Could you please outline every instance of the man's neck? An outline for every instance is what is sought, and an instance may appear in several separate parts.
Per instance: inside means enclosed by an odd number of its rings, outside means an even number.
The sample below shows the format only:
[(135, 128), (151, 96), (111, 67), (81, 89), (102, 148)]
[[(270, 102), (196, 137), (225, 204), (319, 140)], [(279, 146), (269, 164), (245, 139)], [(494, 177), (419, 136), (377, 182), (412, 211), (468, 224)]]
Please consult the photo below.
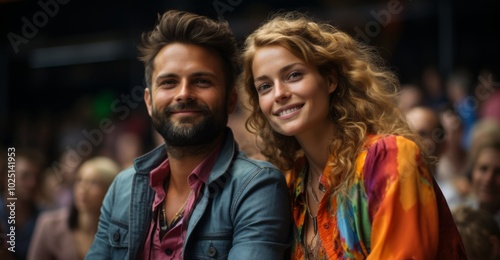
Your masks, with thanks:
[(211, 142), (203, 145), (183, 147), (172, 147), (167, 145), (167, 152), (169, 160), (170, 170), (169, 188), (178, 190), (180, 193), (189, 192), (188, 177), (199, 164), (213, 151), (222, 140), (223, 134)]

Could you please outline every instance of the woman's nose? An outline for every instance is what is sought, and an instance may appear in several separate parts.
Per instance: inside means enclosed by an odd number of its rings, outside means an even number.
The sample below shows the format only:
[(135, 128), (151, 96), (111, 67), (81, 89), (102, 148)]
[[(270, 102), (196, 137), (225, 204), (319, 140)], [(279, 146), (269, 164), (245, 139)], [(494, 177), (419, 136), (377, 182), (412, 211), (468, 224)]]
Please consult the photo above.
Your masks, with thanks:
[(278, 81), (277, 83), (276, 81), (274, 87), (275, 91), (274, 93), (275, 97), (275, 101), (279, 103), (280, 102), (287, 99), (291, 96), (291, 92), (289, 90), (287, 85), (283, 83)]

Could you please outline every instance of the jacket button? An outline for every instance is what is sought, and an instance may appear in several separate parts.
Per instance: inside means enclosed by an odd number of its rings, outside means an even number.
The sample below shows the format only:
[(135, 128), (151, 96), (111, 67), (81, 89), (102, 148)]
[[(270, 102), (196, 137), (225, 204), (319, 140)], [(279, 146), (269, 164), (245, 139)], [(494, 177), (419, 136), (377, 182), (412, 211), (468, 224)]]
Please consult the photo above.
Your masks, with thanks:
[(172, 249), (168, 248), (166, 249), (164, 250), (166, 251), (164, 251), (166, 255), (170, 255), (168, 256), (172, 255), (173, 251)]
[(210, 248), (209, 246), (208, 252), (208, 256), (210, 257), (214, 257), (216, 255), (217, 251), (212, 245)]
[(118, 232), (114, 233), (113, 238), (114, 241), (117, 242), (120, 240), (120, 234), (121, 233)]

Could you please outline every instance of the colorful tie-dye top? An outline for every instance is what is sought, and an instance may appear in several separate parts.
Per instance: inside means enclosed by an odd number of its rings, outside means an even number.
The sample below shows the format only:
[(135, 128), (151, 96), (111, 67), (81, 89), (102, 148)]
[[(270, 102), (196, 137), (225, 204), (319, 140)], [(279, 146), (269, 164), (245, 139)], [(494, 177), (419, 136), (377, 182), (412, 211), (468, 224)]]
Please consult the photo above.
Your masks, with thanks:
[[(415, 143), (403, 137), (391, 135), (382, 137), (371, 135), (365, 145), (366, 149), (361, 152), (356, 160), (356, 172), (354, 181), (343, 204), (339, 196), (333, 197), (329, 195), (328, 177), (331, 170), (328, 163), (324, 170), (320, 182), (326, 189), (326, 194), (320, 202), (317, 217), (319, 236), (326, 255), (316, 258), (324, 259), (466, 259), (465, 251), (454, 221), (444, 198), (425, 164)], [(298, 176), (291, 183), (293, 200), (294, 238), (292, 249), (292, 259), (304, 259), (303, 232), (307, 212), (304, 197), (307, 162), (304, 157), (297, 161), (291, 176)]]

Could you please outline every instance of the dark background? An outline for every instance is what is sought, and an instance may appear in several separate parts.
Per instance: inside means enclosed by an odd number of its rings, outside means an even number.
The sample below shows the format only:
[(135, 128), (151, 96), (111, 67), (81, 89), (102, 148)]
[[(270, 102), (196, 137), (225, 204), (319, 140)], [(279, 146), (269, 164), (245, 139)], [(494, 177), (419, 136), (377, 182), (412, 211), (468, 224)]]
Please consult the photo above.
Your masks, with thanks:
[[(101, 118), (133, 117), (134, 113), (146, 117), (143, 102), (133, 102), (137, 107), (128, 104), (130, 116), (122, 109), (119, 113), (110, 108), (110, 103), (119, 99), (118, 107), (127, 104), (119, 96), (130, 94), (134, 87), (143, 86), (143, 65), (137, 61), (136, 46), (142, 32), (152, 29), (159, 13), (169, 9), (179, 9), (227, 20), (240, 42), (272, 12), (283, 10), (296, 10), (307, 12), (319, 19), (328, 21), (354, 36), (361, 31), (370, 36), (360, 39), (378, 48), (403, 83), (419, 83), (423, 70), (430, 66), (437, 68), (444, 80), (453, 70), (466, 67), (474, 76), (485, 68), (498, 75), (500, 55), (498, 45), (500, 3), (496, 1), (407, 0), (403, 1), (390, 0), (376, 1), (357, 0), (351, 1), (328, 1), (324, 0), (296, 1), (285, 0), (257, 1), (244, 0), (132, 1), (60, 0), (63, 4), (53, 0), (29, 1), (12, 1), (0, 0), (0, 144), (4, 146), (20, 145), (27, 146), (38, 146), (43, 138), (50, 138), (46, 143), (54, 142), (62, 123), (70, 117), (74, 120), (83, 120), (78, 125), (83, 128), (96, 123)], [(39, 19), (36, 34), (25, 37), (22, 30), (26, 20), (33, 22), (34, 17)], [(378, 21), (383, 13), (387, 14), (391, 4), (396, 4), (401, 12), (383, 17), (389, 24), (382, 24)], [(19, 44), (17, 53), (9, 39), (13, 34), (24, 37), (28, 42)], [(57, 10), (50, 15), (38, 3), (57, 3)], [(138, 129), (142, 133), (148, 133), (143, 129)]]

